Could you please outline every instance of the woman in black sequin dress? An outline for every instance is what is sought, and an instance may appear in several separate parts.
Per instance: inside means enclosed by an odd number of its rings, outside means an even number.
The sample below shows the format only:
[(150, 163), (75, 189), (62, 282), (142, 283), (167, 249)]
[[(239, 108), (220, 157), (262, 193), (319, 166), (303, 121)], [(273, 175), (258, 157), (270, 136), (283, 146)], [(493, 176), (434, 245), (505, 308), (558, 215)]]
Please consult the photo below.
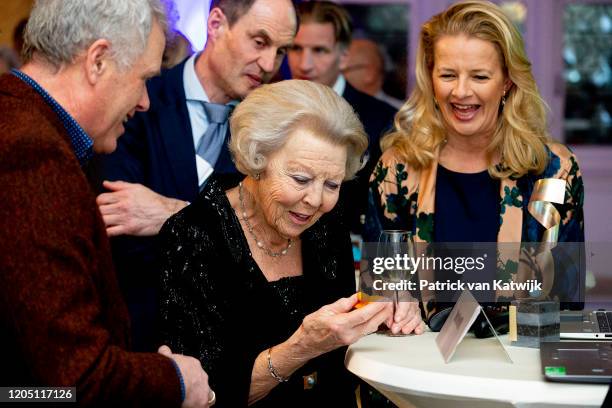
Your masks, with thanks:
[[(162, 275), (162, 315), (164, 339), (174, 352), (198, 356), (208, 374), (219, 407), (298, 407), (355, 406), (354, 380), (343, 365), (345, 346), (376, 330), (380, 324), (394, 319), (389, 303), (371, 303), (360, 309), (352, 310), (357, 301), (350, 238), (335, 207), (342, 181), (351, 178), (360, 167), (360, 159), (368, 144), (362, 127), (349, 105), (329, 88), (312, 82), (292, 80), (265, 86), (254, 91), (238, 106), (231, 119), (232, 140), (230, 145), (237, 168), (247, 176), (236, 188), (223, 192), (214, 179), (209, 180), (198, 200), (170, 219), (161, 231), (164, 264)], [(411, 306), (395, 315), (395, 330), (422, 332), (418, 308)]]

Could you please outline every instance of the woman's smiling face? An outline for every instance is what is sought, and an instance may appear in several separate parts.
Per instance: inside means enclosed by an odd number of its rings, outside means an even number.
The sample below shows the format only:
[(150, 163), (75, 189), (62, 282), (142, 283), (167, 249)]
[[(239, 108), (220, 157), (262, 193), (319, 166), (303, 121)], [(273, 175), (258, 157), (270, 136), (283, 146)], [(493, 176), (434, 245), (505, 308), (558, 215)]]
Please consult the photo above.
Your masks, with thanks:
[(504, 72), (501, 62), (501, 56), (495, 45), (491, 42), (464, 35), (453, 36), (447, 35), (438, 39), (434, 46), (434, 66), (432, 72), (432, 81), (435, 98), (443, 118), (444, 123), (450, 135), (464, 136), (487, 137), (492, 135), (497, 123), (502, 96), (508, 91), (511, 85)]
[(311, 226), (325, 213), (330, 211), (337, 204), (341, 184), (344, 178), (347, 156), (347, 147), (333, 144), (306, 129), (297, 129), (291, 133), (283, 147), (270, 155), (266, 169), (258, 183), (256, 195), (267, 224), (274, 228), (284, 238), (296, 238), (305, 230)]

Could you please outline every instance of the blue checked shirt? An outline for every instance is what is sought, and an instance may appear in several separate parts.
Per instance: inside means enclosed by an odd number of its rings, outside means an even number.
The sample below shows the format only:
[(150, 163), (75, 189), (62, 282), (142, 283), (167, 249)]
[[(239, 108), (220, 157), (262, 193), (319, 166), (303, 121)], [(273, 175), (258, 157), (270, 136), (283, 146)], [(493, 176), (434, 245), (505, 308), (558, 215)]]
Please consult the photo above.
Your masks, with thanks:
[(69, 135), (73, 150), (81, 166), (84, 166), (91, 158), (93, 154), (93, 141), (71, 115), (35, 81), (27, 75), (20, 71), (13, 69), (11, 72), (30, 86), (40, 94), (45, 101), (53, 110), (58, 116)]

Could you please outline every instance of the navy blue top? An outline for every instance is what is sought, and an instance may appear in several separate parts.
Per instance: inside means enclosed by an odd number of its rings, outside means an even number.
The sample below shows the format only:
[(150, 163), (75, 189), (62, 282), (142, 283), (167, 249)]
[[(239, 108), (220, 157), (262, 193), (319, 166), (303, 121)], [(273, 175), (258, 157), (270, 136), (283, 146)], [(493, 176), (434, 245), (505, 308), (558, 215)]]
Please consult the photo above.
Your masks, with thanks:
[[(486, 170), (478, 173), (460, 173), (449, 170), (438, 164), (436, 183), (434, 221), (434, 241), (439, 243), (468, 242), (497, 242), (497, 237), (500, 224), (500, 180), (491, 178)], [(460, 279), (465, 282), (490, 282), (495, 278), (496, 268), (496, 252), (494, 247), (477, 245), (473, 256), (481, 256), (483, 249), (487, 255), (484, 270), (458, 275), (453, 271), (435, 270), (435, 278), (440, 281)], [(436, 295), (439, 302), (455, 301), (461, 292), (443, 291)], [(478, 301), (482, 303), (495, 301), (495, 291), (490, 291), (476, 292)], [(459, 256), (453, 250), (438, 248), (437, 256)], [(468, 254), (464, 250), (460, 250), (461, 257)]]
[(32, 78), (20, 71), (13, 69), (11, 72), (39, 93), (45, 101), (53, 110), (58, 116), (69, 135), (73, 150), (81, 166), (84, 166), (91, 158), (93, 154), (93, 141), (71, 115), (51, 96), (35, 81)]
[(478, 173), (460, 173), (449, 170), (438, 164), (436, 183), (434, 221), (434, 236), (436, 242), (496, 242), (500, 224), (500, 180), (491, 178), (486, 170)]

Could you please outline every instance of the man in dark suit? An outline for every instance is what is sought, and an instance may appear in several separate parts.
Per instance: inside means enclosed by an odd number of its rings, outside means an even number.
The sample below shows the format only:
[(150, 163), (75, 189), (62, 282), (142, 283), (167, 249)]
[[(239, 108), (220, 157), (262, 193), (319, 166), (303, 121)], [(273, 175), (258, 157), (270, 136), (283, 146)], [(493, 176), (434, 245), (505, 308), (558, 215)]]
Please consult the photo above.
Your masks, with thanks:
[(300, 21), (300, 27), (288, 56), (292, 76), (297, 79), (311, 80), (331, 87), (349, 102), (361, 120), (369, 137), (368, 160), (364, 167), (357, 175), (355, 180), (344, 183), (341, 190), (340, 201), (347, 223), (353, 233), (361, 233), (367, 205), (367, 196), (369, 176), (381, 154), (379, 143), (380, 137), (392, 127), (395, 109), (386, 103), (357, 90), (348, 83), (342, 74), (342, 70), (346, 68), (347, 56), (352, 34), (352, 24), (348, 12), (340, 5), (327, 1), (311, 1), (298, 4), (298, 13)]
[(122, 122), (137, 111), (144, 111), (150, 106), (144, 80), (159, 73), (167, 23), (164, 9), (158, 0), (64, 0), (35, 2), (26, 31), (25, 66), (0, 77), (0, 127), (3, 136), (0, 145), (0, 220), (0, 247), (0, 345), (5, 352), (0, 373), (0, 385), (77, 387), (72, 396), (83, 406), (127, 406), (208, 407), (215, 399), (198, 359), (174, 354), (165, 346), (157, 353), (136, 353), (128, 351), (130, 340), (127, 310), (118, 287), (104, 224), (83, 170), (93, 152), (108, 153), (115, 149), (118, 137), (124, 132)]
[[(139, 113), (127, 123), (125, 135), (119, 141), (117, 151), (103, 160), (101, 173), (105, 180), (104, 187), (109, 191), (98, 196), (98, 203), (110, 236), (119, 277), (132, 317), (135, 349), (150, 350), (157, 348), (156, 320), (158, 275), (156, 236), (165, 220), (195, 199), (212, 171), (226, 188), (237, 183), (239, 177), (227, 148), (227, 113), (252, 90), (271, 79), (278, 69), (294, 37), (297, 25), (295, 10), (291, 0), (216, 0), (212, 3), (207, 25), (208, 39), (204, 50), (147, 83), (152, 106), (148, 112)], [(225, 114), (223, 120), (214, 119), (218, 111)]]

